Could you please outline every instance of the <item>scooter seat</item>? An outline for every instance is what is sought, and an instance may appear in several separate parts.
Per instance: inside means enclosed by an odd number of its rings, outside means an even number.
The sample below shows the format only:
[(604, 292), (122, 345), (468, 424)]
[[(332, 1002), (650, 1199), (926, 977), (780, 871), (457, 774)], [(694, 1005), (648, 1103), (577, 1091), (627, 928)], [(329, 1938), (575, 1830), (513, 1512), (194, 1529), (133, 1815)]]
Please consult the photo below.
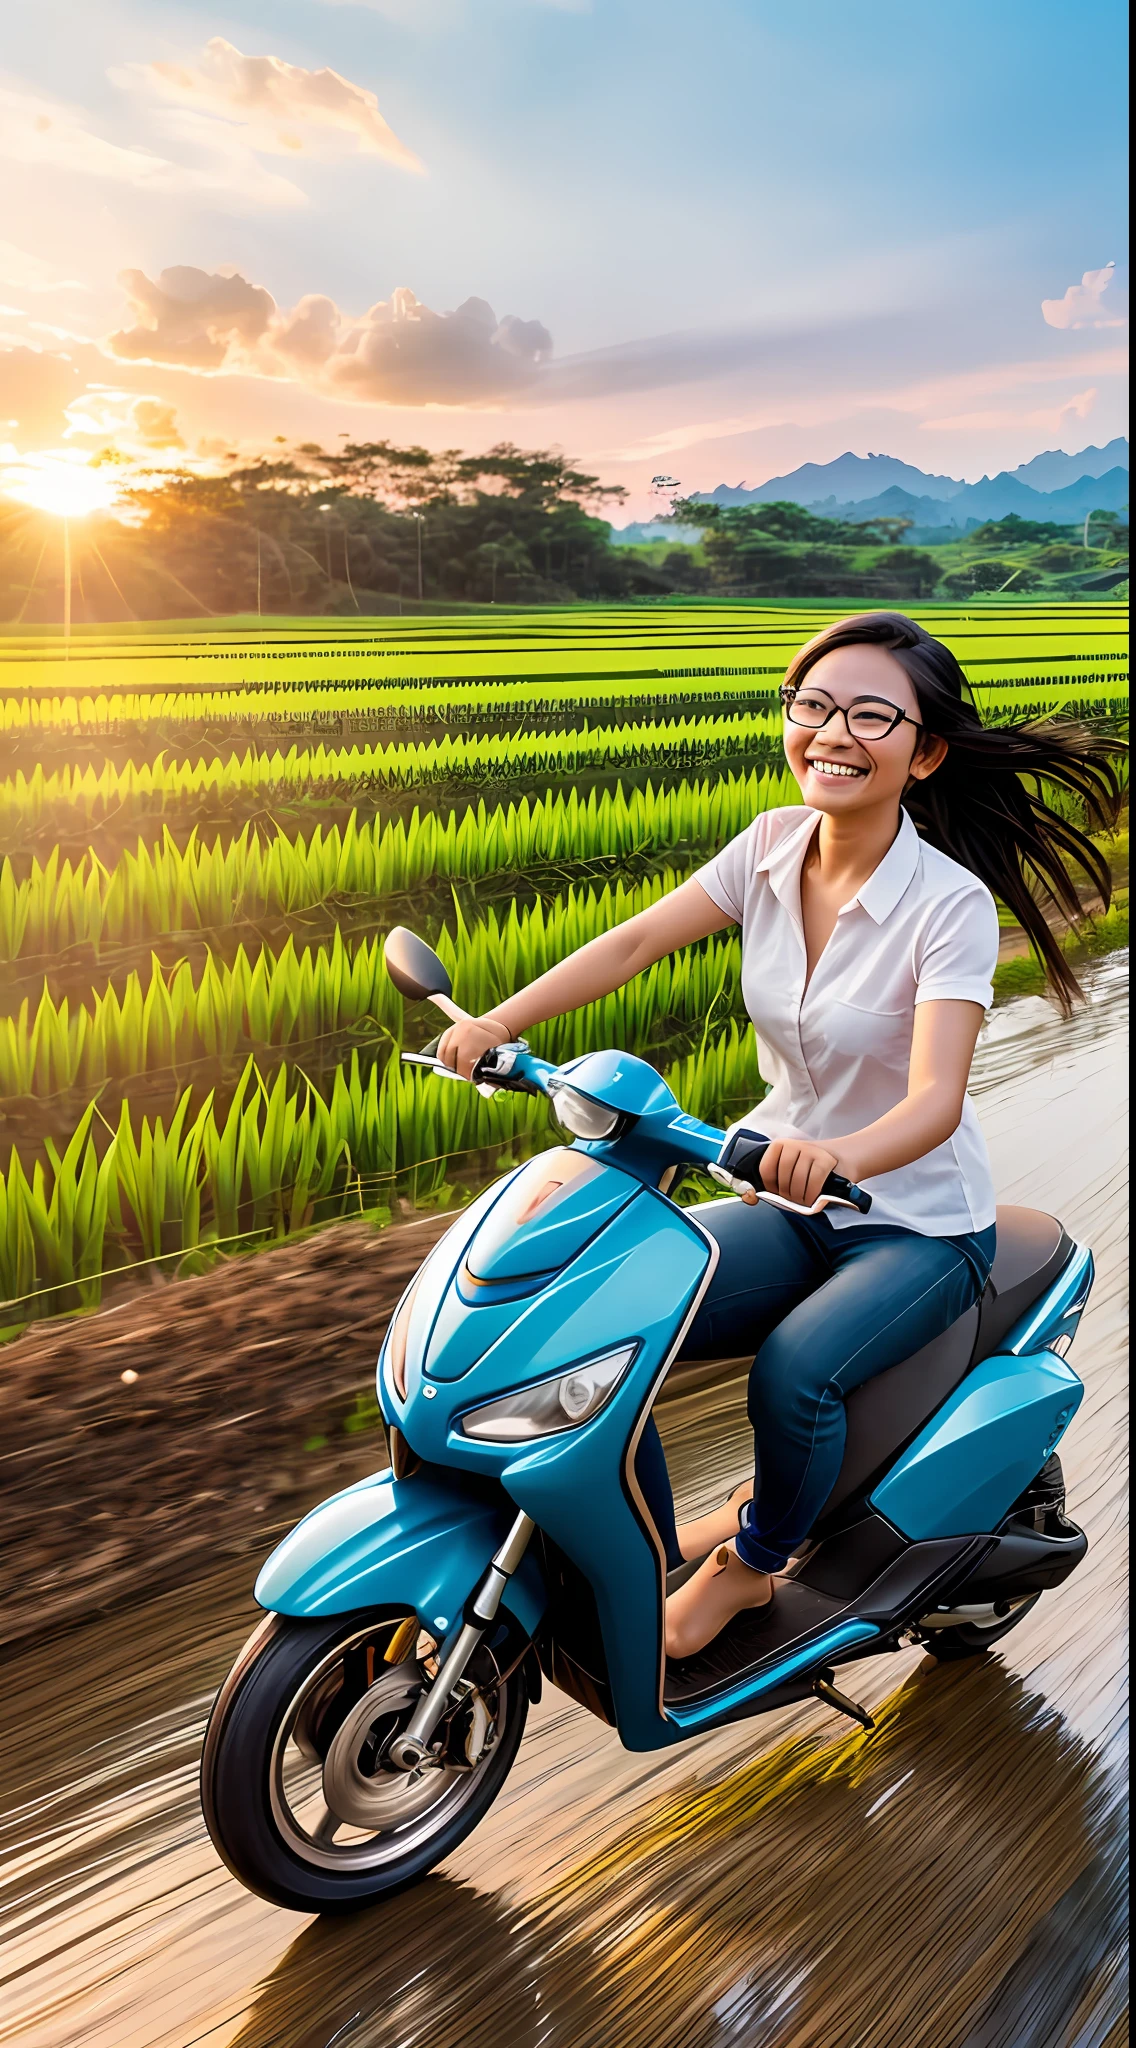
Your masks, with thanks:
[(1053, 1283), (1074, 1247), (1059, 1221), (1041, 1212), (1015, 1206), (1000, 1206), (997, 1211), (997, 1251), (984, 1298), (929, 1344), (855, 1390), (846, 1398), (846, 1447), (839, 1476), (812, 1533), (819, 1538), (836, 1526), (845, 1503), (862, 1492), (948, 1397), (974, 1364), (995, 1352), (1028, 1307)]
[(993, 1353), (1030, 1305), (1052, 1284), (1073, 1251), (1073, 1242), (1059, 1222), (1045, 1213), (1009, 1205), (997, 1208), (997, 1249), (989, 1284), (980, 1306), (980, 1320), (974, 1362)]

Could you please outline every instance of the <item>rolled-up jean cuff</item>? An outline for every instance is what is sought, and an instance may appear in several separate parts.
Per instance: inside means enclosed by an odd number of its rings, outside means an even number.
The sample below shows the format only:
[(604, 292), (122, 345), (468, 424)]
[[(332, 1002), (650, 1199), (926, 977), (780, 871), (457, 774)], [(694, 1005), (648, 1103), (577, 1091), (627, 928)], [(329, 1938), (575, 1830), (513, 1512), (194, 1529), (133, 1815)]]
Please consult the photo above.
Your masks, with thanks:
[(784, 1548), (775, 1549), (762, 1542), (751, 1529), (746, 1518), (752, 1511), (752, 1501), (743, 1507), (739, 1523), (739, 1530), (735, 1545), (738, 1557), (750, 1568), (768, 1573), (780, 1571), (787, 1563), (789, 1554)]

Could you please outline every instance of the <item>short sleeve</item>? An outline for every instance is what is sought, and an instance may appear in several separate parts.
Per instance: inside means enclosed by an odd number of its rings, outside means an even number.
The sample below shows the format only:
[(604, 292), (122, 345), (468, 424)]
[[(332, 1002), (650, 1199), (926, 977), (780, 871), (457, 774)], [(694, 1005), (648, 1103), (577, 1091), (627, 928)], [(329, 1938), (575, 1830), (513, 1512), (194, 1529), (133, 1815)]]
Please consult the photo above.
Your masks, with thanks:
[(755, 863), (761, 856), (759, 833), (765, 813), (760, 815), (732, 839), (702, 868), (695, 870), (693, 878), (699, 883), (716, 906), (740, 924), (743, 919), (748, 882), (753, 873)]
[(999, 926), (994, 898), (983, 885), (949, 898), (931, 911), (917, 949), (915, 1002), (964, 999), (988, 1008), (993, 999), (993, 975), (999, 951)]

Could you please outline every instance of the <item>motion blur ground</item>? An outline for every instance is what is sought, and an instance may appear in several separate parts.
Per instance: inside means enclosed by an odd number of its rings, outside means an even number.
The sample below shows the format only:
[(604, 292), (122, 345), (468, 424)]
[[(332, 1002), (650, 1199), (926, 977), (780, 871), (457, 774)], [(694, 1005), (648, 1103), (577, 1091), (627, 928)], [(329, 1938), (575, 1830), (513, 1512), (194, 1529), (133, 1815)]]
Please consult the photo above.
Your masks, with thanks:
[[(1062, 1448), (1071, 1506), (1093, 1546), (1074, 1581), (1043, 1599), (1001, 1650), (973, 1663), (938, 1669), (916, 1655), (855, 1667), (850, 1683), (879, 1717), (875, 1735), (850, 1735), (814, 1707), (731, 1728), (670, 1759), (636, 1758), (552, 1690), (535, 1711), (518, 1764), (491, 1816), (434, 1879), (349, 1924), (306, 1928), (250, 1899), (215, 1865), (196, 1814), (195, 1762), (209, 1696), (249, 1626), (246, 1568), (75, 1632), (9, 1665), (1, 1718), (9, 1895), (4, 1971), (12, 2041), (111, 2048), (314, 2047), (335, 2037), (383, 2048), (409, 2043), (722, 2048), (758, 2039), (774, 2048), (1084, 2048), (1122, 2040), (1124, 1491), (1125, 959), (1092, 969), (1093, 1005), (1066, 1026), (1032, 999), (997, 1012), (987, 1025), (973, 1081), (1002, 1199), (1049, 1210), (1094, 1251), (1099, 1277), (1075, 1347), (1087, 1398)], [(727, 1378), (668, 1403), (661, 1416), (681, 1514), (718, 1499), (747, 1467), (744, 1380)]]

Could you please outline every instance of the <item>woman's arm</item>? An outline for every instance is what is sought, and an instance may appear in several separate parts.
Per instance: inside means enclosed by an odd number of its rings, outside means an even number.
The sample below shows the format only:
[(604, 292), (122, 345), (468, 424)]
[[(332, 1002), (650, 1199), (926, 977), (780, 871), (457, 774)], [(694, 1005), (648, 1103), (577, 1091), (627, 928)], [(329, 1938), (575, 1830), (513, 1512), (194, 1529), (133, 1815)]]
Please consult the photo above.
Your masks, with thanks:
[(915, 1007), (907, 1096), (876, 1122), (842, 1138), (817, 1142), (793, 1138), (773, 1141), (762, 1161), (761, 1172), (766, 1189), (807, 1205), (816, 1200), (829, 1173), (835, 1170), (856, 1183), (904, 1166), (926, 1155), (953, 1135), (960, 1122), (973, 1054), (984, 1014), (981, 1004), (958, 1000), (929, 1001)]
[(717, 907), (696, 879), (691, 878), (653, 905), (591, 941), (484, 1016), (451, 1025), (441, 1037), (438, 1058), (468, 1078), (477, 1059), (491, 1047), (520, 1037), (532, 1026), (581, 1007), (614, 991), (658, 960), (696, 940), (722, 930), (736, 920)]

